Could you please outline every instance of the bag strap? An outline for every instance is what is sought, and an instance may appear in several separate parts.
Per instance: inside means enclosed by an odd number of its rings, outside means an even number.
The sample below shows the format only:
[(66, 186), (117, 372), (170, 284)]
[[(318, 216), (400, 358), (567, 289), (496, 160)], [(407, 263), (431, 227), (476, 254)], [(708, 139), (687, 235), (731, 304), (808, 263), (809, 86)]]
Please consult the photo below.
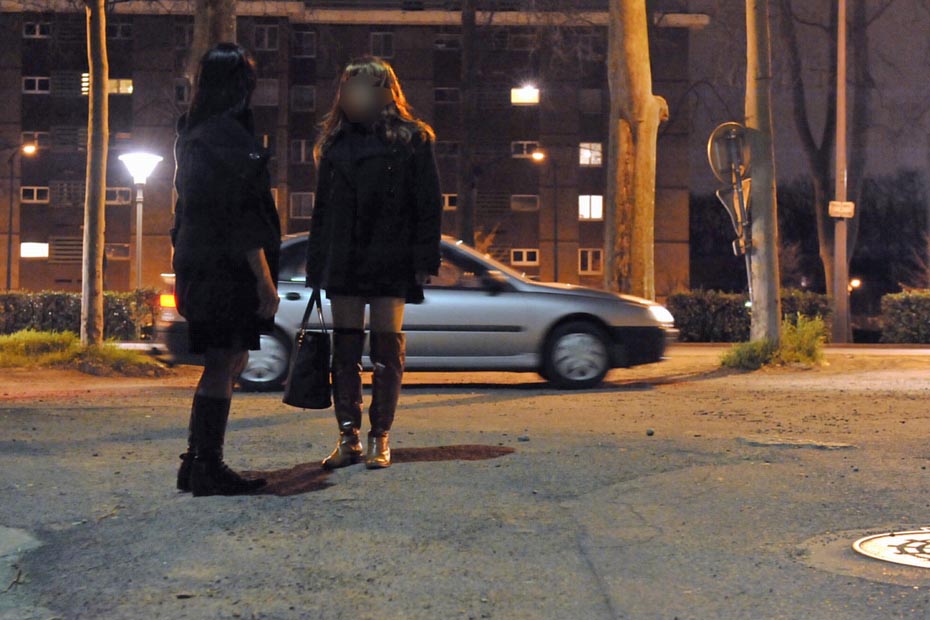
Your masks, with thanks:
[(321, 325), (323, 334), (328, 332), (322, 311), (321, 292), (320, 287), (314, 287), (301, 321), (301, 329), (306, 330), (308, 326), (307, 324), (314, 307), (315, 306), (317, 310), (317, 314)]

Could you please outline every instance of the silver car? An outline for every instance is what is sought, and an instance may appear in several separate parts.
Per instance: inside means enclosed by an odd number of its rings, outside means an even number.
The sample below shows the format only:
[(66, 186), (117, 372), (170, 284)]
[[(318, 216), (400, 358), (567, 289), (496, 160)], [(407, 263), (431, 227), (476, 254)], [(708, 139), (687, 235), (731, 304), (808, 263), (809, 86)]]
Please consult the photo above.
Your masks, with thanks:
[[(406, 306), (404, 329), (407, 335), (406, 368), (411, 371), (536, 371), (556, 387), (570, 389), (589, 388), (599, 384), (611, 368), (628, 367), (661, 361), (667, 342), (677, 336), (673, 317), (665, 307), (650, 301), (569, 284), (539, 283), (447, 236), (442, 239), (442, 267), (426, 287), (424, 304)], [(311, 291), (305, 287), (306, 234), (286, 237), (282, 244), (279, 284), (280, 307), (276, 317), (277, 331), (262, 338), (260, 351), (251, 351), (248, 366), (239, 380), (244, 389), (261, 390), (280, 388), (285, 381), (294, 340)], [(186, 355), (187, 340), (185, 320), (174, 310), (171, 295), (166, 295), (156, 326), (159, 341), (174, 361), (195, 361)], [(324, 319), (331, 325), (330, 306), (324, 295)]]

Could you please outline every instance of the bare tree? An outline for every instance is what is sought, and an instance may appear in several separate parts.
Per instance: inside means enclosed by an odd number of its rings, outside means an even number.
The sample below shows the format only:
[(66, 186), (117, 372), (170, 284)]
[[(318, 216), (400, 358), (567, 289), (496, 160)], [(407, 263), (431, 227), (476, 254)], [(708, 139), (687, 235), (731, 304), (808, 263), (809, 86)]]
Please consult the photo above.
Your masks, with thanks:
[(780, 307), (778, 257), (778, 230), (771, 99), (772, 74), (770, 25), (768, 0), (746, 0), (746, 28), (747, 48), (745, 117), (752, 157), (752, 195), (751, 200), (752, 220), (751, 273), (753, 300), (750, 335), (751, 340), (779, 342), (781, 314)]
[(193, 85), (201, 57), (214, 45), (221, 42), (235, 42), (237, 30), (236, 25), (236, 0), (195, 0), (194, 7), (194, 22), (193, 37), (187, 67), (187, 77)]
[(664, 98), (653, 95), (645, 0), (610, 0), (608, 46), (608, 75), (611, 97), (606, 224), (605, 285), (610, 289), (617, 288), (650, 299), (655, 297), (654, 239), (656, 148), (659, 124), (668, 118), (668, 106)]
[(460, 141), (458, 159), (458, 209), (459, 238), (469, 245), (475, 245), (475, 220), (477, 180), (473, 133), (479, 122), (478, 97), (477, 83), (480, 58), (479, 42), (477, 38), (477, 24), (475, 0), (463, 0), (461, 13), (462, 31), (462, 55), (460, 88), (461, 110)]
[(103, 262), (105, 247), (105, 199), (109, 132), (108, 88), (109, 74), (106, 34), (106, 0), (85, 0), (87, 24), (87, 52), (90, 79), (86, 173), (86, 185), (83, 244), (81, 321), (81, 343), (87, 345), (100, 345), (104, 340)]

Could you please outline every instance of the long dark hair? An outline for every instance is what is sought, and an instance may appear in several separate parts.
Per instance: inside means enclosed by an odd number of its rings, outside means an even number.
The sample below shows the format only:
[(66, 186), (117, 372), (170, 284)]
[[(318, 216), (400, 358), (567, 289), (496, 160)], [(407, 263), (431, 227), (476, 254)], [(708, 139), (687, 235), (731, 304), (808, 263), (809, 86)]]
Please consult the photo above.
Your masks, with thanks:
[[(346, 66), (339, 80), (339, 86), (356, 75), (368, 75), (376, 78), (378, 84), (390, 89), (393, 101), (383, 109), (375, 126), (389, 142), (409, 143), (417, 133), (430, 140), (436, 138), (433, 129), (424, 121), (416, 117), (404, 94), (399, 80), (390, 64), (381, 58), (370, 56), (363, 56), (352, 61)], [(322, 121), (318, 138), (314, 147), (314, 158), (318, 165), (324, 153), (348, 121), (340, 105), (340, 89), (338, 89), (331, 108)]]
[(205, 53), (200, 62), (187, 122), (188, 127), (192, 127), (215, 115), (226, 114), (245, 120), (251, 97), (256, 85), (257, 73), (255, 61), (245, 49), (234, 43), (219, 43)]

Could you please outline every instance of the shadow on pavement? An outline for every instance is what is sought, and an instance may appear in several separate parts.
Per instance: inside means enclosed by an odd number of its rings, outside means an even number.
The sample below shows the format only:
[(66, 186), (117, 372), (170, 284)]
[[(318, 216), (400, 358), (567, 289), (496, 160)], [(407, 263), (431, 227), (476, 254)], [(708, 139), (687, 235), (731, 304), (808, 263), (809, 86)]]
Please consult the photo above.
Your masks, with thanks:
[[(331, 472), (322, 468), (319, 462), (299, 464), (293, 467), (279, 470), (242, 472), (248, 477), (264, 477), (267, 481), (267, 485), (255, 493), (258, 495), (270, 495), (285, 497), (323, 490), (333, 485), (328, 480)], [(394, 464), (421, 462), (464, 461), (477, 461), (498, 458), (514, 453), (515, 448), (500, 446), (474, 445), (452, 445), (446, 446), (415, 448), (397, 448), (392, 450)]]

